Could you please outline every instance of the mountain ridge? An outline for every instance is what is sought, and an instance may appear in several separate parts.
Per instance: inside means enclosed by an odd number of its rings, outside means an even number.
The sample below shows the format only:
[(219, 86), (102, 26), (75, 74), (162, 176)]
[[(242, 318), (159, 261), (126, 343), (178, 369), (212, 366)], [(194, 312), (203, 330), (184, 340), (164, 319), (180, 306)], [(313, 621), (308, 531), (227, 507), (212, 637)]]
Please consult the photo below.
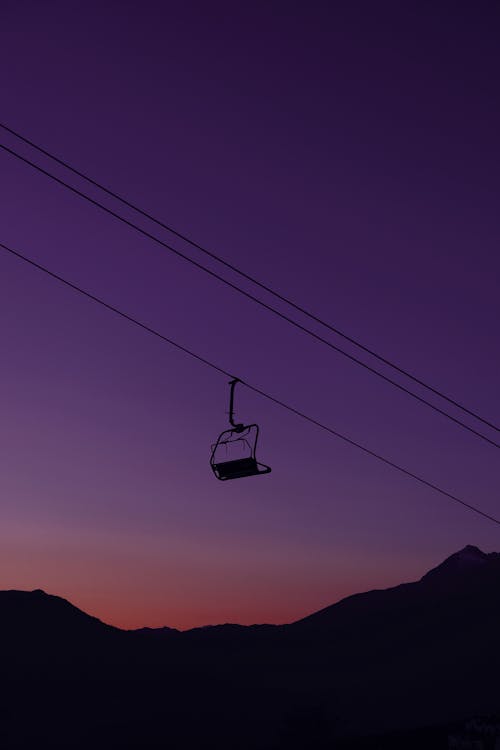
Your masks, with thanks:
[(0, 612), (7, 598), (24, 600), (23, 604), (35, 603), (58, 606), (60, 613), (66, 608), (66, 615), (82, 616), (92, 622), (124, 633), (160, 634), (213, 632), (229, 628), (248, 629), (253, 630), (261, 628), (286, 628), (301, 624), (324, 613), (347, 606), (361, 599), (372, 598), (376, 595), (400, 591), (420, 583), (434, 582), (445, 576), (449, 585), (449, 575), (456, 576), (458, 584), (463, 582), (464, 575), (469, 578), (470, 574), (474, 575), (478, 568), (493, 563), (500, 565), (500, 553), (495, 552), (485, 553), (474, 545), (466, 545), (465, 547), (450, 555), (416, 581), (404, 582), (390, 587), (354, 593), (292, 622), (286, 623), (254, 623), (247, 625), (231, 622), (212, 623), (183, 630), (166, 625), (158, 627), (122, 628), (107, 623), (95, 616), (89, 614), (61, 596), (50, 594), (39, 588), (30, 591), (13, 589), (0, 590)]
[[(103, 623), (63, 599), (41, 591), (0, 591), (0, 638), (4, 684), (9, 685), (1, 709), (0, 748), (71, 748), (75, 750), (123, 748), (190, 750), (198, 747), (250, 750), (271, 750), (310, 747), (313, 735), (315, 748), (359, 747), (351, 742), (395, 732), (417, 732), (428, 727), (449, 725), (475, 715), (497, 713), (500, 706), (498, 634), (500, 630), (500, 555), (466, 546), (414, 582), (353, 595), (292, 623), (281, 625), (219, 625), (180, 631), (171, 628), (124, 630)], [(387, 746), (375, 739), (372, 747), (383, 750)], [(12, 739), (2, 744), (4, 731)], [(426, 744), (426, 750), (443, 746)]]

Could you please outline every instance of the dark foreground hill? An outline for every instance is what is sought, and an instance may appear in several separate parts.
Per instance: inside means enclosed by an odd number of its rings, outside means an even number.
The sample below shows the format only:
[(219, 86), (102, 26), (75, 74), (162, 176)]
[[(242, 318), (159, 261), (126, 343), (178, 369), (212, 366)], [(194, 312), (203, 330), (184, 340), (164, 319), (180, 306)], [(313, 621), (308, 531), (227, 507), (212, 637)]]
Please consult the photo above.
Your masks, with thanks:
[(474, 715), (497, 713), (500, 708), (500, 554), (485, 554), (474, 547), (466, 547), (416, 582), (385, 590), (355, 595), (288, 626), (248, 626), (226, 625), (181, 632), (172, 629), (123, 631), (90, 617), (64, 600), (41, 592), (0, 591), (1, 696), (0, 707), (0, 748), (168, 748), (182, 750), (194, 748), (236, 748), (247, 749), (371, 747), (446, 747), (446, 733), (454, 724)]

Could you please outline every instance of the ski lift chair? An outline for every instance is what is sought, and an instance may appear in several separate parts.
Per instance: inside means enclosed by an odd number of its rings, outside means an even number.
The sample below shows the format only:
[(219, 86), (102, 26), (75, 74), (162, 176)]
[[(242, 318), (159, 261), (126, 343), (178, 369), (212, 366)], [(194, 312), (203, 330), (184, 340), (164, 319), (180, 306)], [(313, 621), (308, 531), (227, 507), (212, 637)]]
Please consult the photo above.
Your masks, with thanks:
[(257, 424), (244, 425), (235, 423), (233, 410), (234, 402), (234, 389), (238, 379), (231, 380), (229, 420), (231, 427), (220, 434), (215, 444), (213, 444), (210, 465), (217, 479), (223, 481), (270, 473), (270, 467), (257, 461), (256, 450), (259, 433), (259, 428)]

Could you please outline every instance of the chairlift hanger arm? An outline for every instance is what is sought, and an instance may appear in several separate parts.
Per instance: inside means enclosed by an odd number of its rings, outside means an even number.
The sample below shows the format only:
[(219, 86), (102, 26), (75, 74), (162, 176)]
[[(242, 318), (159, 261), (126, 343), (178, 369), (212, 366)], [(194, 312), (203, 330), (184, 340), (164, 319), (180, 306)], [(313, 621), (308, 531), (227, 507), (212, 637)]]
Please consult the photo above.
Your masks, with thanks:
[(238, 382), (242, 382), (238, 378), (234, 378), (229, 382), (230, 386), (230, 393), (229, 416), (229, 421), (232, 427), (241, 432), (244, 426), (242, 423), (235, 423), (234, 418), (234, 393), (235, 387)]

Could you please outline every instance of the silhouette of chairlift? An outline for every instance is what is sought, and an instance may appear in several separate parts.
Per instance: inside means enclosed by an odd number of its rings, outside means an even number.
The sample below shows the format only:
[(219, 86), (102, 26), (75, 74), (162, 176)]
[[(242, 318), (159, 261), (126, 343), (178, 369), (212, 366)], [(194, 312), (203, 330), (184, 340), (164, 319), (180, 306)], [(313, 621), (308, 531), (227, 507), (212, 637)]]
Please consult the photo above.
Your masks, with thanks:
[(259, 433), (259, 428), (257, 424), (246, 425), (234, 422), (234, 391), (236, 384), (240, 380), (236, 378), (230, 381), (230, 395), (229, 420), (231, 427), (220, 434), (215, 444), (212, 445), (212, 452), (210, 460), (210, 465), (217, 479), (223, 481), (264, 474), (271, 472), (270, 467), (257, 461), (256, 456), (256, 449)]

